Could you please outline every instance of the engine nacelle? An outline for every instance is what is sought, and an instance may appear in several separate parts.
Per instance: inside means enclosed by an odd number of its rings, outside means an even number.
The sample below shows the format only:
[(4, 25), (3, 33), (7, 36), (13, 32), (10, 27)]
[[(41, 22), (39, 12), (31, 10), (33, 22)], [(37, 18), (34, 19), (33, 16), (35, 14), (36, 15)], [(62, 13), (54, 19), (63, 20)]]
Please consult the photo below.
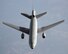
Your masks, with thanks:
[(44, 32), (42, 35), (42, 38), (46, 38), (46, 34)]
[(24, 34), (22, 32), (21, 37), (23, 40), (24, 38)]

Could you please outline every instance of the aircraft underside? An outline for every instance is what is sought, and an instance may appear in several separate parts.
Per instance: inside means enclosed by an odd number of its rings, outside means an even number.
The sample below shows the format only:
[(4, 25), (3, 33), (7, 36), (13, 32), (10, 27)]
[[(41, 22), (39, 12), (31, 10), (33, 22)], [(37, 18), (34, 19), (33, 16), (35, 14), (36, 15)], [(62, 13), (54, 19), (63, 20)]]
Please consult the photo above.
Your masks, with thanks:
[[(38, 27), (37, 24), (37, 19), (42, 16), (46, 14), (48, 12), (46, 12), (36, 15), (36, 11), (34, 10), (32, 10), (32, 15), (24, 14), (26, 13), (22, 13), (20, 14), (30, 19), (31, 20), (30, 24), (30, 28), (26, 28), (14, 25), (9, 23), (4, 22), (2, 23), (10, 27), (22, 32), (21, 37), (23, 40), (24, 38), (24, 33), (28, 34), (29, 36), (29, 44), (31, 49), (35, 48), (35, 47), (37, 43), (37, 34), (45, 31), (53, 27), (54, 27), (59, 24), (65, 21), (63, 20), (59, 21), (55, 23), (45, 26), (41, 28), (36, 28)], [(45, 38), (46, 36), (46, 34), (44, 33), (42, 33), (42, 38)]]

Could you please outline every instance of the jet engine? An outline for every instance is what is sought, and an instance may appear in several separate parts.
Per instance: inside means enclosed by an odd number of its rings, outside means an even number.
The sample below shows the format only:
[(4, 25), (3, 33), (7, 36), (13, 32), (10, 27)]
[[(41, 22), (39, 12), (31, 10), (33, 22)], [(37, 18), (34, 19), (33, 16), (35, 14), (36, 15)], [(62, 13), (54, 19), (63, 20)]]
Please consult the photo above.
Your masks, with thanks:
[(42, 35), (42, 38), (46, 38), (46, 34), (44, 32)]
[(24, 33), (22, 33), (21, 36), (22, 39), (24, 39)]

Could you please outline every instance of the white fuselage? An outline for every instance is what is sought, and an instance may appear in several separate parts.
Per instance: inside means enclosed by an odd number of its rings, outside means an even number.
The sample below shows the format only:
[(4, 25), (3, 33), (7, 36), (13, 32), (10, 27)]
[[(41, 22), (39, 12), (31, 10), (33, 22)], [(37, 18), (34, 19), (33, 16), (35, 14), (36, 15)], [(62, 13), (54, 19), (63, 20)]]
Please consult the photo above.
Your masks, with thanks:
[(31, 49), (35, 48), (37, 41), (37, 19), (35, 15), (35, 11), (33, 9), (32, 14), (32, 16), (30, 24), (30, 33), (29, 40), (29, 44), (31, 48)]

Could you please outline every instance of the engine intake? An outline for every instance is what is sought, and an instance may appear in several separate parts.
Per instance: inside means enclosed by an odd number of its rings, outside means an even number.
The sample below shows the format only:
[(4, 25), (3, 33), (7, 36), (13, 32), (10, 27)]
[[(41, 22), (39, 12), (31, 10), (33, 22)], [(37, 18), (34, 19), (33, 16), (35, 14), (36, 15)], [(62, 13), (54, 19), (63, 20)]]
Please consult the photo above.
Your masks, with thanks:
[(24, 38), (24, 34), (22, 32), (21, 37), (23, 40)]
[(46, 34), (44, 32), (42, 35), (42, 38), (46, 38)]

